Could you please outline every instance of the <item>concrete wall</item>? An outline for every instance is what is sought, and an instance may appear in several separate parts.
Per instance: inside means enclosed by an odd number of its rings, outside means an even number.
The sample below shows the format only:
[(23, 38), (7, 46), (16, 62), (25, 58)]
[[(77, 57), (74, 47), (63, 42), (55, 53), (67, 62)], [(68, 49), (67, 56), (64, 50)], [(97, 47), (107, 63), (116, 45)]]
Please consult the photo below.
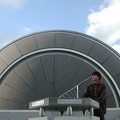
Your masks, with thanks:
[[(39, 115), (39, 111), (37, 110), (0, 110), (0, 120), (28, 120), (28, 118), (32, 118), (40, 116)], [(120, 120), (120, 108), (110, 108), (106, 110), (108, 111), (107, 112), (105, 116), (105, 120)], [(51, 115), (55, 116), (60, 114), (53, 112)], [(73, 114), (73, 115), (78, 116), (78, 112), (77, 114)], [(49, 111), (47, 114), (48, 115), (50, 115)]]
[(36, 110), (31, 110), (33, 111), (29, 110), (0, 110), (0, 120), (28, 120), (28, 118), (33, 118), (37, 116), (39, 116), (39, 112)]
[(108, 110), (107, 108), (107, 112), (105, 116), (105, 120), (120, 120), (120, 108), (109, 108)]

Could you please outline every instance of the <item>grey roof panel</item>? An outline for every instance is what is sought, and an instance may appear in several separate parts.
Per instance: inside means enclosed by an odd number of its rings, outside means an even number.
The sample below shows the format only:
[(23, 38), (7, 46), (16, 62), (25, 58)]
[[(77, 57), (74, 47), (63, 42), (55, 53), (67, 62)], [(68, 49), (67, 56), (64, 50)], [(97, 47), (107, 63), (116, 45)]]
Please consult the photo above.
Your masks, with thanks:
[(54, 37), (55, 33), (49, 32), (51, 33), (47, 32), (49, 33), (43, 33), (37, 34), (35, 35), (35, 39), (37, 43), (38, 49), (51, 48), (55, 47), (54, 46)]
[(91, 49), (89, 53), (89, 56), (96, 60), (100, 63), (102, 64), (104, 62), (112, 55), (111, 51), (110, 51), (106, 49), (108, 48), (104, 47), (98, 43), (95, 43), (93, 47)]
[(0, 73), (2, 73), (7, 66), (7, 65), (4, 61), (0, 59)]
[(120, 74), (120, 58), (119, 58), (115, 55), (113, 55), (109, 57), (110, 58), (106, 60), (103, 64), (103, 65), (110, 73), (113, 77), (119, 74)]
[(37, 50), (37, 44), (35, 40), (34, 36), (28, 36), (30, 37), (26, 37), (21, 40), (18, 40), (16, 43), (16, 45), (21, 54), (23, 55), (30, 52)]
[(27, 82), (22, 79), (21, 78), (18, 74), (13, 71), (8, 75), (8, 76), (5, 81), (5, 85), (6, 84), (19, 92), (27, 96), (32, 92), (32, 91), (28, 85), (25, 83)]
[(16, 70), (14, 70), (19, 77), (24, 81), (25, 81), (25, 82), (32, 90), (37, 88), (38, 86), (38, 84), (30, 69), (28, 65), (26, 64), (28, 63), (25, 63), (20, 65), (16, 68), (14, 69)]
[(75, 39), (72, 49), (83, 53), (86, 54), (88, 54), (94, 44), (94, 42), (89, 39), (91, 38), (86, 38), (85, 36), (81, 36), (79, 35), (75, 37)]
[(9, 65), (10, 64), (19, 57), (21, 57), (21, 54), (18, 49), (16, 45), (14, 43), (10, 45), (0, 52), (0, 57), (5, 63)]
[(71, 49), (73, 45), (75, 37), (76, 36), (70, 33), (59, 32), (55, 34), (55, 47), (58, 48), (66, 48)]

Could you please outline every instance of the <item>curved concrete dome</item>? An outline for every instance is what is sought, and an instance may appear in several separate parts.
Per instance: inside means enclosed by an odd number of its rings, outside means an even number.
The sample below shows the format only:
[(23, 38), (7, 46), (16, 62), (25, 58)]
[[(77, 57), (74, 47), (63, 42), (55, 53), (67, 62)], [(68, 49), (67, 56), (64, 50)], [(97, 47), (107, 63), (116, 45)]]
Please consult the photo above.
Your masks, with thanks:
[(58, 97), (76, 85), (80, 83), (86, 79), (90, 78), (82, 84), (79, 88), (79, 95), (81, 95), (86, 86), (93, 80), (89, 77), (94, 70), (97, 70), (101, 72), (102, 76), (101, 82), (105, 83), (107, 87), (107, 107), (120, 107), (120, 55), (109, 46), (99, 40), (87, 35), (76, 32), (71, 31), (53, 30), (55, 31), (45, 31), (32, 34), (21, 38), (13, 42), (7, 46), (0, 50), (0, 109), (28, 109), (28, 103), (31, 101), (47, 97)]

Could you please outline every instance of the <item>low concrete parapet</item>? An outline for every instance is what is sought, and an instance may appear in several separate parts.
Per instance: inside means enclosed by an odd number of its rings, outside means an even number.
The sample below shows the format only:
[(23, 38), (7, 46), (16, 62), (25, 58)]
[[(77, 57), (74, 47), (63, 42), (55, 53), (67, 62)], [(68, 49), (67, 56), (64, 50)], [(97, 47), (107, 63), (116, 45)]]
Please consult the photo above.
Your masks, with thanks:
[(120, 108), (109, 108), (108, 107), (107, 112), (105, 116), (105, 120), (120, 120)]
[(32, 118), (40, 116), (39, 115), (39, 111), (37, 110), (0, 110), (0, 120), (28, 120), (28, 118)]
[(60, 117), (56, 116), (57, 117), (42, 117), (32, 118), (27, 119), (29, 120), (101, 120), (97, 117), (93, 116), (64, 116)]

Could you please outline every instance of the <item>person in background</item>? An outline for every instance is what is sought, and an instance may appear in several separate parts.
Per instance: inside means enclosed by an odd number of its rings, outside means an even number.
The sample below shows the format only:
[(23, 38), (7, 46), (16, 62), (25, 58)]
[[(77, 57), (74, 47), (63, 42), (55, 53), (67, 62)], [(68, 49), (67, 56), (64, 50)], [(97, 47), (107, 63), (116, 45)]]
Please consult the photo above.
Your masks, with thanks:
[(88, 85), (83, 93), (82, 97), (88, 97), (93, 99), (97, 101), (98, 103), (99, 101), (99, 109), (94, 109), (94, 115), (100, 117), (100, 120), (105, 120), (104, 115), (105, 113), (106, 115), (106, 88), (105, 84), (104, 84), (100, 82), (101, 76), (101, 75), (98, 71), (94, 71), (92, 74), (92, 78), (93, 84), (90, 84)]

